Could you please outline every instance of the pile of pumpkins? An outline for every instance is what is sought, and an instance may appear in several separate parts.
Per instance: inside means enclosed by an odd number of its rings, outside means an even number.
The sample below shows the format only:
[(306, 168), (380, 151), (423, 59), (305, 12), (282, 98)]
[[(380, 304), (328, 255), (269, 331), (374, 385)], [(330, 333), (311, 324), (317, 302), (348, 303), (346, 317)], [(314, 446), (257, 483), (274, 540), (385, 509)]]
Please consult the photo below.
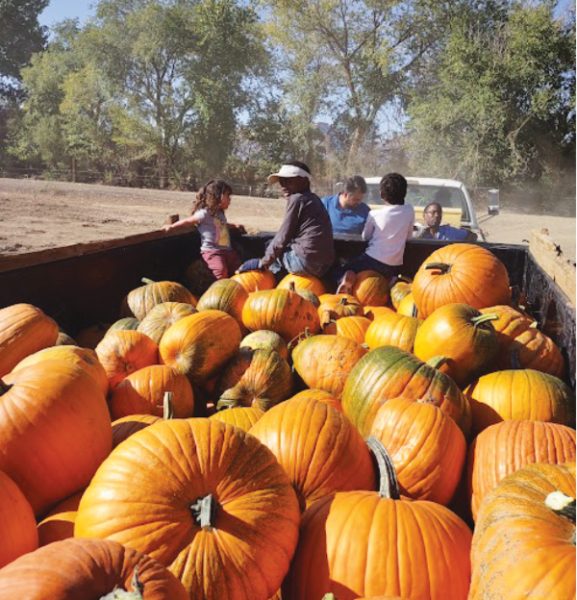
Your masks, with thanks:
[(559, 349), (522, 308), (513, 306), (506, 267), (488, 250), (472, 244), (453, 244), (438, 249), (422, 264), (413, 281), (390, 282), (374, 271), (360, 272), (351, 295), (329, 293), (316, 277), (289, 275), (277, 284), (269, 271), (250, 271), (213, 283), (198, 300), (180, 283), (147, 281), (124, 298), (122, 316), (92, 348), (76, 344), (39, 308), (22, 303), (0, 309), (0, 599), (215, 599), (224, 600), (396, 598), (412, 599), (575, 598), (575, 434), (572, 392), (563, 381), (565, 365)]

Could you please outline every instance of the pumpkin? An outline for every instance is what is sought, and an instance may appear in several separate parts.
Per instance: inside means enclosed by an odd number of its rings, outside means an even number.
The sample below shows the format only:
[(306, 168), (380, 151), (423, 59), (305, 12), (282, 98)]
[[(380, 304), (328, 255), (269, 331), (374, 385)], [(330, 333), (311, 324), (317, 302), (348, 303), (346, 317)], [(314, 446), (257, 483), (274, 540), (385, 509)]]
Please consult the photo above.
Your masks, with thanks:
[(213, 283), (200, 298), (196, 307), (200, 311), (209, 309), (220, 310), (229, 314), (240, 324), (242, 324), (242, 310), (248, 295), (247, 291), (237, 282), (231, 279), (221, 279)]
[(95, 348), (95, 352), (107, 375), (110, 388), (114, 389), (126, 376), (144, 367), (158, 363), (158, 346), (153, 340), (140, 331), (126, 330), (113, 330), (106, 335)]
[(491, 425), (480, 433), (470, 446), (467, 466), (468, 478), (468, 487), (471, 503), (472, 514), (474, 519), (483, 499), (506, 476), (532, 463), (558, 464), (576, 460), (576, 437), (575, 430), (561, 424), (523, 420), (510, 420)]
[(464, 392), (470, 402), (473, 419), (473, 431), (475, 435), (493, 424), (505, 420), (534, 420), (568, 424), (572, 407), (571, 391), (565, 383), (557, 378), (542, 372), (529, 369), (519, 369), (493, 372), (483, 376), (469, 386)]
[(53, 542), (73, 537), (74, 533), (74, 524), (80, 500), (84, 491), (84, 489), (61, 501), (50, 510), (38, 524), (38, 529), (39, 545), (44, 546)]
[(339, 399), (324, 390), (317, 389), (313, 388), (314, 389), (305, 389), (292, 396), (292, 399), (305, 399), (310, 402), (311, 401), (323, 402), (341, 412), (342, 412), (342, 407)]
[(446, 304), (463, 303), (478, 309), (501, 304), (509, 304), (511, 297), (508, 273), (503, 263), (490, 251), (480, 246), (466, 243), (458, 243), (444, 246), (436, 250), (420, 266), (413, 280), (412, 292), (421, 318), (426, 318), (438, 308)]
[(0, 309), (0, 377), (8, 373), (23, 359), (34, 352), (55, 344), (59, 332), (57, 323), (49, 317), (40, 309), (30, 304), (20, 303)]
[(301, 397), (291, 399), (272, 408), (263, 415), (248, 432), (253, 435), (270, 449), (286, 472), (296, 492), (302, 509), (320, 499), (339, 490), (374, 489), (376, 484), (371, 455), (361, 436), (343, 414), (324, 403)]
[(110, 325), (107, 332), (120, 329), (121, 330), (137, 330), (140, 321), (134, 317), (124, 317), (119, 319)]
[(392, 308), (383, 306), (363, 306), (363, 312), (364, 316), (365, 316), (371, 320), (374, 320), (379, 317), (386, 315), (393, 314), (396, 312)]
[(69, 335), (65, 332), (61, 331), (59, 331), (57, 338), (54, 344), (55, 346), (60, 345), (78, 345), (76, 341)]
[(190, 291), (181, 284), (171, 281), (153, 281), (147, 278), (143, 278), (142, 281), (145, 285), (141, 286), (130, 291), (126, 298), (127, 304), (132, 313), (140, 322), (155, 305), (165, 302), (180, 302), (196, 306), (197, 300)]
[(396, 310), (398, 307), (403, 298), (411, 291), (412, 282), (404, 279), (399, 278), (392, 284), (390, 291), (390, 299), (391, 303)]
[(110, 399), (110, 411), (113, 419), (135, 414), (151, 414), (159, 417), (163, 415), (163, 399), (166, 392), (172, 392), (171, 400), (173, 413), (175, 418), (181, 418), (192, 417), (194, 410), (194, 394), (190, 383), (185, 375), (176, 372), (166, 365), (153, 365), (137, 370), (129, 375), (112, 391)]
[(283, 588), (283, 598), (305, 600), (321, 598), (326, 591), (333, 592), (339, 600), (351, 600), (363, 596), (399, 596), (403, 598), (430, 598), (436, 600), (466, 599), (470, 574), (469, 554), (471, 541), (471, 532), (464, 522), (447, 508), (437, 503), (422, 500), (408, 501), (400, 499), (392, 465), (383, 458), (386, 453), (381, 445), (379, 463), (381, 478), (379, 491), (356, 491), (338, 492), (311, 505), (303, 515), (298, 546)]
[(497, 338), (499, 346), (499, 356), (496, 364), (501, 369), (518, 368), (528, 368), (538, 370), (561, 378), (564, 372), (564, 359), (558, 347), (549, 337), (537, 329), (537, 323), (529, 317), (509, 306), (495, 306), (480, 310), (483, 313), (496, 314), (499, 319), (491, 321), (497, 333)]
[(350, 339), (360, 344), (364, 343), (365, 334), (371, 322), (367, 317), (358, 315), (343, 317), (335, 321), (328, 323), (323, 329), (323, 333), (336, 335)]
[[(533, 464), (518, 470), (503, 479), (495, 489), (488, 493), (480, 507), (472, 544), (472, 578), (469, 599), (474, 600), (485, 598), (574, 598), (576, 591), (575, 562), (575, 463), (561, 465)], [(571, 497), (573, 508), (572, 513), (555, 504), (552, 500), (559, 495)]]
[(0, 469), (6, 472), (18, 485), (30, 502), (36, 514), (41, 514), (52, 505), (86, 485), (111, 448), (111, 433), (109, 413), (102, 389), (84, 369), (76, 365), (57, 360), (45, 360), (5, 376), (0, 384)]
[(312, 303), (291, 290), (278, 289), (253, 292), (255, 293), (250, 294), (244, 306), (242, 316), (243, 323), (251, 332), (263, 329), (275, 331), (280, 334), (287, 343), (294, 339), (307, 330), (313, 334), (320, 331), (320, 323), (316, 308)]
[(179, 320), (169, 327), (164, 334), (159, 345), (160, 356), (162, 363), (167, 365), (174, 369), (177, 373), (186, 374), (193, 383), (204, 383), (219, 371), (222, 367), (236, 352), (242, 337), (239, 325), (235, 319), (223, 311), (213, 310), (205, 310)]
[(441, 354), (446, 359), (441, 370), (451, 376), (459, 386), (463, 387), (482, 374), (490, 370), (496, 358), (498, 350), (498, 344), (495, 331), (490, 322), (497, 317), (492, 314), (483, 314), (467, 304), (447, 304), (435, 310), (430, 316), (426, 318), (417, 330), (414, 342), (414, 354), (422, 360), (426, 361)]
[(252, 350), (248, 348), (242, 348), (225, 367), (222, 375), (217, 384), (217, 392), (219, 396), (217, 408), (229, 406), (253, 406), (265, 410), (290, 396), (292, 391), (293, 381), (291, 369), (287, 361), (280, 356), (277, 352), (263, 349)]
[(198, 418), (162, 421), (136, 433), (119, 445), (101, 465), (81, 499), (75, 525), (75, 537), (106, 538), (143, 552), (166, 565), (183, 583), (190, 598), (235, 598), (239, 600), (270, 597), (279, 588), (296, 545), (300, 515), (298, 502), (289, 480), (272, 453), (254, 437), (233, 426), (214, 420)]
[(383, 306), (389, 303), (389, 279), (378, 272), (370, 270), (358, 272), (352, 292), (362, 305), (367, 306)]
[(137, 330), (145, 334), (158, 344), (165, 332), (172, 324), (185, 317), (194, 314), (198, 312), (196, 308), (190, 304), (179, 302), (163, 302), (152, 307), (137, 327)]
[(355, 297), (345, 294), (324, 294), (320, 299), (320, 304), (317, 309), (321, 326), (324, 326), (332, 321), (335, 321), (343, 317), (363, 314), (363, 308), (359, 302)]
[(270, 290), (275, 288), (276, 282), (274, 274), (268, 270), (253, 270), (233, 275), (231, 279), (239, 283), (245, 290), (249, 294), (256, 291)]
[(294, 291), (304, 290), (312, 292), (317, 297), (326, 293), (325, 285), (318, 277), (308, 274), (297, 274), (289, 273), (276, 285), (277, 289), (290, 289)]
[(319, 335), (309, 337), (299, 342), (292, 352), (293, 367), (309, 388), (316, 388), (324, 390), (337, 398), (341, 396), (347, 377), (353, 367), (366, 353), (366, 348), (350, 339), (333, 335)]
[(283, 338), (277, 333), (273, 331), (263, 330), (259, 330), (249, 334), (243, 338), (240, 344), (241, 348), (245, 347), (254, 350), (261, 349), (277, 351), (283, 359), (288, 360), (288, 350), (287, 345)]
[(88, 372), (100, 386), (105, 395), (108, 390), (108, 377), (103, 367), (99, 361), (94, 350), (73, 345), (61, 345), (59, 346), (52, 346), (38, 351), (28, 356), (18, 363), (13, 369), (13, 372), (32, 365), (44, 360), (62, 360), (72, 364), (76, 364)]
[(388, 400), (401, 396), (414, 400), (425, 399), (439, 407), (455, 421), (467, 436), (470, 429), (471, 415), (469, 403), (452, 379), (432, 366), (423, 362), (410, 353), (391, 346), (384, 346), (370, 351), (353, 366), (346, 381), (341, 400), (343, 411), (364, 436), (368, 436), (379, 407)]
[[(136, 551), (110, 540), (87, 540), (70, 538), (47, 545), (21, 557), (0, 571), (0, 594), (5, 598), (20, 598), (28, 600), (64, 599), (69, 600), (101, 600), (105, 598), (141, 598), (145, 600), (187, 600), (188, 596), (181, 583), (158, 562)], [(131, 591), (129, 595), (121, 596), (126, 591)], [(117, 595), (112, 596), (113, 589)]]
[(112, 422), (112, 448), (114, 448), (126, 439), (135, 433), (153, 424), (162, 420), (162, 418), (154, 415), (146, 414), (133, 414), (117, 419)]
[(218, 411), (209, 417), (211, 419), (220, 421), (238, 427), (244, 431), (249, 431), (252, 426), (257, 422), (264, 413), (261, 409), (255, 406), (246, 407), (244, 406), (239, 406)]
[(432, 501), (448, 505), (456, 490), (465, 462), (467, 446), (464, 435), (453, 420), (437, 407), (429, 403), (397, 398), (388, 401), (379, 408), (369, 434), (379, 440), (387, 450), (396, 472), (401, 493), (415, 499)]
[(0, 538), (2, 542), (0, 546), (0, 568), (22, 555), (35, 550), (38, 546), (38, 535), (34, 513), (29, 502), (17, 485), (8, 475), (0, 470)]
[(410, 317), (396, 313), (390, 313), (377, 318), (370, 324), (365, 334), (365, 343), (371, 349), (383, 346), (394, 346), (399, 348), (408, 352), (412, 352), (417, 329), (422, 322), (414, 317)]
[(408, 316), (416, 318), (417, 317), (422, 318), (417, 306), (412, 292), (408, 292), (399, 303), (397, 307), (397, 313), (401, 315)]

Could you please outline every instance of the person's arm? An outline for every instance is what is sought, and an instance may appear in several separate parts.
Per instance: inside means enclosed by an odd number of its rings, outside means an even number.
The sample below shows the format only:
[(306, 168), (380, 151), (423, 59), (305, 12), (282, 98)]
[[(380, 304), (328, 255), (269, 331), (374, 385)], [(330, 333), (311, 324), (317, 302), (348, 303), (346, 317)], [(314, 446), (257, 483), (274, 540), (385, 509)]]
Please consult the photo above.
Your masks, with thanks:
[(374, 217), (369, 213), (366, 220), (362, 233), (362, 239), (367, 242), (371, 237), (375, 228), (375, 224)]
[(415, 219), (414, 209), (411, 212), (411, 218), (409, 224), (409, 226), (407, 232), (407, 236), (406, 238), (407, 240), (412, 238), (413, 234)]
[(202, 221), (205, 216), (198, 211), (192, 215), (188, 217), (179, 220), (174, 223), (162, 226), (164, 231), (170, 231), (175, 229), (179, 229), (185, 227), (191, 227), (196, 225)]
[(294, 196), (289, 199), (286, 210), (285, 216), (280, 228), (268, 246), (264, 256), (261, 260), (261, 265), (266, 268), (277, 258), (281, 255), (289, 243), (294, 237), (297, 231), (299, 215), (300, 204)]

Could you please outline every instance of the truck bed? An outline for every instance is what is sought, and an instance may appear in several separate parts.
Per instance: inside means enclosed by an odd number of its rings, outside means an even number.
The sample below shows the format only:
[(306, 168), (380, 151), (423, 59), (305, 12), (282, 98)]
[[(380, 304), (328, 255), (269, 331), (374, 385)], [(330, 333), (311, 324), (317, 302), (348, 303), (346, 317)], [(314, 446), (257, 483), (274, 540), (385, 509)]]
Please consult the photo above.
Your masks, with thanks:
[[(41, 308), (58, 322), (62, 329), (72, 336), (82, 328), (97, 323), (111, 323), (118, 318), (122, 300), (129, 290), (141, 285), (141, 278), (182, 281), (187, 266), (200, 256), (200, 240), (197, 233), (177, 233), (170, 235), (155, 232), (104, 242), (97, 242), (4, 258), (0, 258), (0, 308), (18, 302), (31, 303)], [(568, 366), (566, 381), (575, 391), (575, 310), (568, 297), (557, 284), (539, 265), (527, 246), (481, 243), (505, 263), (511, 283), (520, 301), (537, 320), (541, 329), (557, 343), (564, 355)], [(407, 243), (403, 273), (411, 278), (422, 262), (436, 249), (447, 242), (411, 240)], [(270, 235), (234, 236), (234, 243), (244, 259), (262, 255)], [(344, 237), (334, 240), (337, 256), (345, 258), (361, 253), (365, 244), (359, 240)]]

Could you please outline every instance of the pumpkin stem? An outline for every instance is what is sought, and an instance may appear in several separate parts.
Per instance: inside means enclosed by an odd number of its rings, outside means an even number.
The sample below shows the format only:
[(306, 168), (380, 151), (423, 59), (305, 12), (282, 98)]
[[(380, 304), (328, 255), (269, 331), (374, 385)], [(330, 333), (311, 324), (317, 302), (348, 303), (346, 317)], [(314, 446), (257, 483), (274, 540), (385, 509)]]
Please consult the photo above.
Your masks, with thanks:
[(471, 319), (471, 323), (476, 327), (482, 324), (490, 321), (497, 320), (500, 318), (498, 314), (492, 313), (488, 313), (486, 314), (482, 314), (478, 316)]
[(143, 277), (141, 278), (141, 282), (148, 285), (148, 284), (155, 283), (155, 281), (150, 279), (151, 278)]
[(446, 263), (435, 262), (433, 263), (428, 263), (425, 267), (426, 270), (439, 270), (443, 274), (450, 272), (451, 268), (451, 265)]
[(163, 419), (165, 420), (174, 419), (174, 409), (172, 399), (173, 401), (173, 392), (168, 391), (164, 393), (163, 400)]
[(131, 583), (132, 591), (128, 591), (118, 587), (116, 587), (109, 593), (99, 599), (100, 600), (142, 600), (143, 598), (144, 586), (139, 578), (138, 570), (138, 566), (136, 566), (133, 572)]
[(332, 592), (328, 592), (330, 593), (326, 593), (323, 597), (322, 600), (337, 600), (336, 596)]
[(214, 525), (216, 518), (216, 513), (219, 506), (213, 494), (210, 494), (198, 499), (195, 503), (191, 504), (190, 508), (194, 518), (198, 525), (204, 530), (211, 529)]
[(347, 306), (349, 303), (348, 298), (345, 296), (344, 296), (340, 298), (339, 303), (340, 305)]
[(365, 441), (376, 461), (379, 474), (379, 496), (382, 498), (388, 498), (396, 500), (400, 498), (400, 492), (396, 473), (390, 456), (381, 442), (375, 436), (371, 436)]
[(290, 281), (288, 287), (289, 291), (297, 293), (296, 292), (296, 288), (295, 283), (294, 281)]
[(426, 361), (426, 364), (433, 368), (438, 369), (449, 361), (448, 357), (438, 355), (433, 357), (432, 357)]
[(576, 519), (576, 499), (569, 496), (560, 491), (550, 492), (546, 498), (545, 501), (546, 506), (558, 515), (567, 518), (575, 525)]
[(0, 380), (0, 396), (4, 394), (9, 391), (9, 389), (13, 386), (6, 384), (1, 378)]

